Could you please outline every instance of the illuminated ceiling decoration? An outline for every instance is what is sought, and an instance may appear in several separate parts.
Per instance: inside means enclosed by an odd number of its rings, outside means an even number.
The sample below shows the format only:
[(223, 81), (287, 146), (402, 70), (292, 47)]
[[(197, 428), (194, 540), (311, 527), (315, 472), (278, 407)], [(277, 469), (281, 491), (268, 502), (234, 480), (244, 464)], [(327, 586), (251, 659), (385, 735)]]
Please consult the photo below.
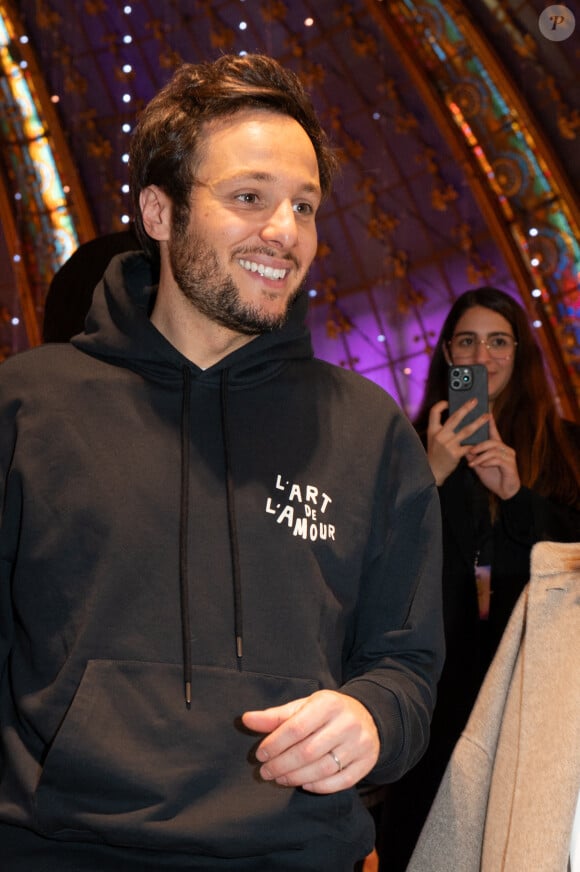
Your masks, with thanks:
[[(432, 111), (439, 116), (442, 131), (447, 127), (450, 144), (465, 167), (466, 176), (512, 272), (532, 319), (542, 328), (537, 332), (557, 383), (564, 386), (560, 400), (565, 413), (574, 418), (580, 396), (580, 218), (577, 199), (550, 146), (495, 53), (459, 2), (414, 2), (410, 0), (382, 4), (367, 0), (367, 7), (408, 66), (416, 84)], [(520, 52), (534, 55), (534, 39), (522, 39), (502, 5), (488, 2)]]
[[(488, 43), (489, 31), (476, 25), (471, 11), (484, 8), (495, 18), (494, 43), (503, 41), (502, 57), (515, 54), (526, 62), (539, 48), (519, 18), (522, 8), (537, 24), (537, 0), (481, 0), (470, 5), (452, 0), (353, 0), (348, 4), (323, 0), (235, 0), (143, 0), (134, 4), (110, 0), (23, 0), (0, 0), (0, 10), (13, 24), (10, 48), (13, 65), (28, 62), (21, 74), (34, 100), (41, 130), (46, 131), (67, 209), (79, 241), (123, 228), (129, 212), (126, 151), (135, 116), (181, 61), (211, 58), (224, 51), (264, 51), (296, 70), (310, 92), (325, 125), (347, 158), (342, 177), (319, 216), (319, 253), (311, 273), (311, 326), (317, 355), (358, 371), (385, 387), (411, 415), (418, 404), (431, 351), (447, 308), (465, 288), (491, 283), (524, 301), (545, 351), (563, 413), (578, 418), (579, 372), (578, 217), (572, 192), (528, 106), (538, 104), (518, 91)], [(64, 249), (33, 190), (43, 180), (29, 159), (27, 172), (0, 185), (0, 210), (13, 212), (15, 253), (22, 251), (34, 309), (39, 316), (48, 274)], [(550, 134), (562, 157), (562, 145), (573, 142), (580, 127), (549, 74), (542, 123), (559, 122)], [(23, 20), (39, 61), (35, 66), (29, 44), (19, 42), (24, 33)], [(30, 203), (36, 225), (26, 237), (28, 207)], [(63, 137), (52, 99), (57, 99), (67, 138)], [(93, 226), (83, 192), (95, 218)], [(35, 343), (32, 323), (28, 342)]]
[(4, 159), (0, 172), (0, 215), (9, 245), (11, 259), (19, 287), (21, 309), (29, 345), (40, 344), (39, 322), (47, 286), (55, 271), (73, 252), (79, 244), (79, 225), (84, 217), (86, 238), (92, 238), (94, 231), (83, 198), (81, 186), (77, 181), (74, 195), (84, 215), (73, 214), (68, 199), (73, 181), (77, 178), (56, 118), (44, 89), (42, 78), (35, 74), (35, 61), (28, 48), (26, 34), (17, 31), (16, 17), (9, 15), (7, 6), (0, 1), (0, 96), (3, 109), (0, 120)]

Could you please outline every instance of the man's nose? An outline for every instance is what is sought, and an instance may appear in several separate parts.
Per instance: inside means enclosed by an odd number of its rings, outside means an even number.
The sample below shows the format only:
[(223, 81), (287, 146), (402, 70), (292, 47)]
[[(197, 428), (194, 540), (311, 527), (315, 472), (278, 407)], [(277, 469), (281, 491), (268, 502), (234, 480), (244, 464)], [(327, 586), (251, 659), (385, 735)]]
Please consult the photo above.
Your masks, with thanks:
[(270, 213), (261, 231), (261, 237), (270, 244), (276, 245), (281, 248), (288, 250), (294, 246), (298, 238), (298, 232), (295, 212), (292, 203), (285, 201), (276, 206)]

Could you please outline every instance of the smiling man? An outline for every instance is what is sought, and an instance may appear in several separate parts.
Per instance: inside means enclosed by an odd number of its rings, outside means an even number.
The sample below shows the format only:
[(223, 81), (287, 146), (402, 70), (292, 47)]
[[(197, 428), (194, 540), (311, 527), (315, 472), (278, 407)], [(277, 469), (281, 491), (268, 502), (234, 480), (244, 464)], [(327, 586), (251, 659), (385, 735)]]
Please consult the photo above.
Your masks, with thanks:
[(442, 657), (440, 586), (440, 516), (435, 485), (418, 438), (395, 402), (371, 381), (314, 359), (307, 329), (304, 281), (317, 248), (316, 213), (330, 191), (337, 160), (297, 77), (267, 56), (223, 57), (213, 63), (183, 66), (145, 109), (134, 132), (130, 161), (136, 226), (144, 250), (115, 257), (95, 292), (85, 331), (66, 345), (52, 344), (11, 359), (0, 368), (0, 843), (6, 871), (157, 872), (162, 869), (246, 872), (350, 872), (373, 847), (373, 825), (356, 789), (364, 778), (379, 784), (399, 778), (425, 751)]
[(283, 326), (289, 307), (298, 294), (316, 251), (317, 239), (315, 217), (322, 197), (315, 148), (303, 127), (292, 118), (265, 108), (241, 109), (232, 117), (219, 118), (204, 125), (202, 156), (196, 166), (188, 215), (173, 216), (171, 201), (161, 186), (151, 185), (142, 190), (140, 202), (143, 224), (150, 237), (160, 242), (162, 268), (160, 286), (151, 321), (190, 358), (202, 366), (210, 365), (262, 332)]

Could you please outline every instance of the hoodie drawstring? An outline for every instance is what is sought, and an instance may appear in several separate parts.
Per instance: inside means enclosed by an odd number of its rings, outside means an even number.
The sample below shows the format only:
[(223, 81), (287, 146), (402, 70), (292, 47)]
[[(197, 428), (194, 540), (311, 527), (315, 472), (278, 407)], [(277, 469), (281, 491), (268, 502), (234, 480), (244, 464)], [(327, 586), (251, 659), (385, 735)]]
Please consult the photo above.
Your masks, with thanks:
[(224, 460), (226, 480), (226, 492), (233, 584), (234, 608), (234, 625), (236, 649), (236, 655), (238, 670), (242, 670), (243, 642), (240, 562), (235, 509), (235, 493), (230, 461), (229, 431), (228, 427), (227, 404), (228, 370), (222, 370), (220, 386), (221, 402), (221, 418), (224, 447)]
[(187, 707), (191, 708), (192, 684), (192, 659), (191, 626), (189, 606), (188, 563), (189, 496), (189, 474), (190, 416), (191, 375), (188, 367), (184, 366), (182, 371), (183, 375), (181, 419), (181, 459), (180, 512), (179, 549), (179, 573), (183, 659), (183, 673), (185, 700)]
[[(182, 370), (181, 446), (180, 518), (179, 541), (179, 576), (184, 690), (186, 706), (190, 709), (192, 698), (192, 657), (191, 626), (189, 602), (188, 564), (190, 447), (190, 418), (191, 374), (188, 367), (184, 366)], [(238, 669), (242, 670), (243, 638), (242, 628), (241, 581), (241, 573), (235, 507), (235, 497), (233, 477), (231, 469), (227, 406), (228, 371), (224, 370), (221, 375), (220, 388), (221, 419), (224, 447), (224, 458), (227, 508), (233, 585), (235, 649)]]

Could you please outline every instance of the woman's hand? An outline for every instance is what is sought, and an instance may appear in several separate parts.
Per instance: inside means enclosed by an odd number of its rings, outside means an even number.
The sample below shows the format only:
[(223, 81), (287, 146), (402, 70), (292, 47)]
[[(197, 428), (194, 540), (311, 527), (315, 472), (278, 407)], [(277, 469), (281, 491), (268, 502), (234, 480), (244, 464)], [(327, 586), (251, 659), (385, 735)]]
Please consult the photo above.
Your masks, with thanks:
[(468, 465), (478, 476), (485, 487), (502, 499), (508, 499), (514, 496), (519, 490), (521, 486), (515, 450), (506, 445), (502, 441), (493, 417), (489, 417), (490, 439), (486, 440), (475, 446), (471, 446), (466, 457)]
[(466, 456), (470, 451), (471, 446), (460, 443), (474, 433), (491, 418), (487, 413), (480, 416), (471, 423), (455, 432), (455, 428), (460, 426), (462, 420), (477, 404), (477, 400), (471, 399), (450, 415), (444, 424), (441, 423), (442, 414), (448, 407), (447, 401), (440, 401), (431, 408), (428, 425), (427, 438), (427, 453), (430, 466), (438, 486), (441, 486), (458, 465), (462, 457)]

